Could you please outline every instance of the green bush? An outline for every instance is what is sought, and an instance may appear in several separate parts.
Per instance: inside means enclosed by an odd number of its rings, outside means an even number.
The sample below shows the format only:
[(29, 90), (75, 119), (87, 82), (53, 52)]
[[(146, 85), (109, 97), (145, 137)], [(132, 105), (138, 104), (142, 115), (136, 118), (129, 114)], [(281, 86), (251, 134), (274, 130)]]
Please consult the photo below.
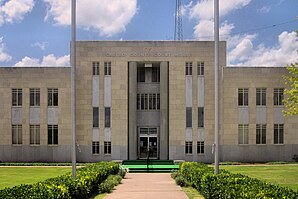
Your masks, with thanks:
[(113, 174), (117, 174), (119, 170), (119, 166), (117, 163), (107, 162), (102, 163), (91, 164), (85, 167), (77, 169), (77, 175), (76, 179), (72, 178), (71, 173), (54, 178), (49, 179), (45, 181), (36, 183), (31, 185), (22, 185), (11, 188), (7, 188), (0, 191), (0, 198), (2, 199), (25, 198), (33, 198), (31, 199), (40, 198), (58, 199), (79, 198), (77, 199), (89, 198), (92, 193), (96, 193), (98, 189), (98, 185), (104, 181), (109, 175)]
[(98, 192), (101, 193), (111, 193), (114, 187), (118, 185), (121, 182), (122, 178), (120, 175), (109, 175), (107, 179), (98, 186)]
[(287, 198), (291, 199), (298, 198), (298, 193), (290, 189), (271, 184), (264, 181), (239, 174), (233, 174), (223, 169), (219, 175), (215, 175), (213, 168), (208, 168), (207, 165), (201, 165), (203, 164), (184, 162), (186, 163), (181, 164), (179, 171), (175, 176), (178, 180), (180, 184), (183, 179), (184, 181), (184, 185), (188, 183), (191, 186), (195, 188), (207, 199), (218, 198), (216, 199), (250, 198), (277, 198), (275, 199), (283, 198)]

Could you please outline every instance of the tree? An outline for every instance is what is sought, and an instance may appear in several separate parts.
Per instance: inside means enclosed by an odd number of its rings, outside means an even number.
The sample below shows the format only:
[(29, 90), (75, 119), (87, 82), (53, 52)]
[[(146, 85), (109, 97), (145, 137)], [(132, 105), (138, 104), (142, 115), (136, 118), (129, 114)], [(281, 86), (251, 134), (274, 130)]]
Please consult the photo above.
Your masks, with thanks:
[(287, 76), (284, 76), (285, 82), (285, 84), (289, 87), (284, 90), (285, 98), (283, 102), (284, 102), (285, 107), (284, 114), (288, 116), (294, 115), (298, 115), (298, 61), (290, 66), (287, 67), (287, 69), (289, 73)]

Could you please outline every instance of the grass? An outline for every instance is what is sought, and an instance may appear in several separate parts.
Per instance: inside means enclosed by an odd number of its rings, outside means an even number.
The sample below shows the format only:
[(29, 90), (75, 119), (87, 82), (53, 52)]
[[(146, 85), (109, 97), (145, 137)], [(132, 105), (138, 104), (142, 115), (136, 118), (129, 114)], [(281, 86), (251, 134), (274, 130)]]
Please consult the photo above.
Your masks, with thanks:
[(204, 197), (200, 195), (200, 194), (195, 188), (191, 187), (182, 187), (182, 190), (185, 192), (189, 199), (193, 199), (202, 198)]
[(4, 189), (6, 187), (11, 187), (16, 186), (22, 184), (30, 184), (45, 180), (49, 178), (55, 177), (66, 173), (71, 171), (71, 167), (0, 167), (0, 189)]
[(265, 180), (274, 184), (276, 184), (293, 189), (293, 190), (298, 191), (298, 166), (296, 165), (272, 165), (250, 166), (245, 166), (225, 165), (226, 166), (221, 165), (219, 169), (224, 169), (229, 171), (233, 173), (240, 173), (251, 177), (260, 179)]

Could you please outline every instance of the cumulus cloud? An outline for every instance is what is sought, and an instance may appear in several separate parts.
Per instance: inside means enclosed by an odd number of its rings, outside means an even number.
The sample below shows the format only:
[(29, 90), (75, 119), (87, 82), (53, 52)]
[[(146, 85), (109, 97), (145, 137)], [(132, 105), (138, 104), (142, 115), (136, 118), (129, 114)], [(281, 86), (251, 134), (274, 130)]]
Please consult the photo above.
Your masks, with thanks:
[(5, 44), (3, 42), (3, 37), (0, 37), (0, 62), (7, 62), (11, 60), (13, 58), (6, 52), (5, 48)]
[(33, 47), (37, 47), (44, 51), (49, 44), (48, 42), (34, 42), (36, 43), (30, 45)]
[(236, 48), (232, 51), (236, 56), (235, 61), (236, 61), (235, 65), (261, 66), (284, 66), (291, 63), (298, 61), (298, 56), (297, 52), (298, 48), (298, 38), (296, 32), (289, 32), (283, 31), (278, 37), (278, 44), (273, 47), (267, 47), (262, 44), (255, 47), (252, 44), (251, 40), (248, 39), (238, 44)]
[[(212, 0), (199, 0), (196, 5), (192, 8), (190, 12), (190, 16), (191, 18), (204, 19), (212, 19), (213, 17), (214, 5), (214, 1)], [(251, 2), (251, 0), (229, 0), (227, 1), (221, 1), (220, 3), (219, 12), (220, 16), (224, 16), (231, 12), (231, 11), (243, 8)]]
[[(77, 0), (77, 24), (82, 27), (87, 29), (91, 29), (99, 32), (100, 35), (107, 36), (111, 36), (118, 33), (125, 31), (126, 25), (130, 22), (137, 11), (137, 0), (102, 0), (98, 1), (90, 0)], [(48, 6), (47, 16), (46, 14), (45, 20), (53, 19), (57, 25), (70, 25), (70, 11), (71, 5), (69, 0), (43, 0)]]
[(27, 13), (31, 12), (33, 8), (35, 3), (34, 0), (10, 0), (5, 3), (6, 4), (1, 5), (1, 0), (0, 3), (0, 25), (2, 25), (5, 23), (13, 23), (17, 21), (21, 21)]
[[(194, 6), (189, 8), (189, 18), (197, 20), (197, 25), (195, 25), (194, 30), (194, 37), (199, 40), (213, 40), (214, 24), (214, 1), (210, 0), (202, 0), (197, 2)], [(227, 1), (224, 1), (220, 2), (219, 13), (221, 17), (226, 15), (232, 11), (235, 10), (240, 9), (248, 5), (251, 1), (252, 0), (231, 0)], [(227, 39), (229, 35), (234, 27), (234, 24), (227, 22), (229, 21), (224, 21), (224, 22), (220, 24), (220, 35), (222, 35), (223, 36), (219, 39)]]
[(27, 67), (42, 66), (46, 67), (61, 66), (69, 66), (70, 64), (70, 56), (68, 55), (63, 56), (59, 57), (56, 57), (52, 54), (48, 54), (50, 55), (45, 56), (41, 59), (28, 57), (28, 56), (25, 57), (20, 61), (15, 64), (15, 66), (20, 67)]

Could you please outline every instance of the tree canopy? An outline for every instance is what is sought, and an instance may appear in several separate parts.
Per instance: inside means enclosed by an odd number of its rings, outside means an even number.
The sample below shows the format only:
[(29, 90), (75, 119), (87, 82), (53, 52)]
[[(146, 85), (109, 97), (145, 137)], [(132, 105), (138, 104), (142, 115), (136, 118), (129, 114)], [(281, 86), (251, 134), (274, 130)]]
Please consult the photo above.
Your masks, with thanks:
[(285, 108), (284, 113), (284, 114), (288, 116), (293, 115), (298, 115), (298, 62), (296, 62), (287, 67), (289, 74), (286, 76), (284, 76), (285, 82), (285, 83), (287, 86), (287, 87), (284, 91), (285, 96), (284, 101)]

